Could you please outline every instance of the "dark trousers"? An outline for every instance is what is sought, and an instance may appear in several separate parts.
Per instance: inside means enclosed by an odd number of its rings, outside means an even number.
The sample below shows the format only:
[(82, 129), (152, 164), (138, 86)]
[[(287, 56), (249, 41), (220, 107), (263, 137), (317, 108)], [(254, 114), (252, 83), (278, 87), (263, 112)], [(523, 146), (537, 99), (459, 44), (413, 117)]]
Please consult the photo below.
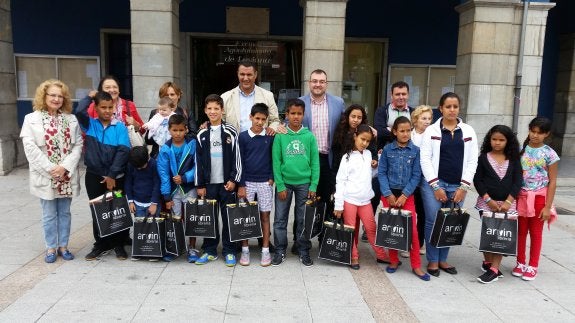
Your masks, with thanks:
[[(221, 236), (222, 244), (222, 253), (225, 257), (228, 254), (235, 254), (237, 250), (237, 242), (231, 242), (229, 234), (227, 209), (226, 205), (230, 203), (235, 203), (235, 197), (234, 192), (225, 191), (224, 184), (208, 184), (206, 187), (206, 199), (213, 199), (217, 200), (220, 207), (220, 212), (222, 224), (222, 232)], [(217, 257), (217, 249), (220, 240), (219, 223), (219, 217), (215, 215), (216, 223), (216, 238), (204, 238), (202, 248), (204, 252)]]
[[(94, 218), (92, 216), (93, 234), (95, 240), (94, 247), (101, 250), (109, 250), (115, 247), (123, 246), (125, 242), (129, 240), (129, 230), (124, 230), (105, 237), (100, 237), (97, 224)], [(89, 199), (97, 198), (108, 191), (105, 183), (100, 183), (102, 180), (102, 176), (87, 172), (86, 171), (85, 180), (85, 185), (87, 193)], [(116, 179), (116, 185), (115, 190), (123, 190), (124, 184), (124, 177)]]
[(414, 192), (414, 196), (415, 208), (417, 215), (417, 229), (419, 240), (420, 248), (422, 247), (425, 241), (424, 239), (425, 231), (425, 211), (420, 189), (418, 186)]

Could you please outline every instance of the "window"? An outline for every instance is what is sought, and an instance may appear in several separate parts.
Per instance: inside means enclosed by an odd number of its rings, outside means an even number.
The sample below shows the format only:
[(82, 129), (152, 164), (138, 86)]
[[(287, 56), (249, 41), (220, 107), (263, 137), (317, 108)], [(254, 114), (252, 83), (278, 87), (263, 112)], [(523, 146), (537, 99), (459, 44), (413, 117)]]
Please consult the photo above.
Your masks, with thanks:
[(17, 54), (15, 58), (16, 64), (17, 78), (18, 100), (33, 100), (36, 88), (44, 81), (51, 78), (61, 79), (69, 88), (73, 100), (78, 100), (86, 96), (89, 91), (96, 88), (100, 79), (99, 64), (99, 57), (93, 57), (52, 56), (41, 56), (21, 55)]
[(409, 100), (408, 104), (413, 107), (424, 104), (434, 107), (438, 105), (440, 97), (445, 93), (454, 91), (456, 69), (455, 66), (410, 65), (401, 65), (391, 64), (389, 70), (388, 89), (387, 93), (390, 93), (391, 85), (398, 81), (403, 81), (409, 84), (410, 89), (409, 94)]

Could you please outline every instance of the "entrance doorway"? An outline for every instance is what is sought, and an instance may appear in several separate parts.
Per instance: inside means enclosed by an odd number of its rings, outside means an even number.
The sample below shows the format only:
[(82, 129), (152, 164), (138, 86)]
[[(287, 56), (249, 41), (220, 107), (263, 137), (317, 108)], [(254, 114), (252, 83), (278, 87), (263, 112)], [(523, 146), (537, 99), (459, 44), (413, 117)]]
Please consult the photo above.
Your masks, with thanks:
[(203, 108), (203, 101), (206, 96), (213, 93), (220, 94), (238, 86), (237, 65), (239, 61), (246, 59), (256, 63), (258, 67), (258, 73), (257, 84), (273, 93), (281, 114), (283, 106), (288, 98), (300, 96), (301, 72), (301, 60), (302, 54), (301, 41), (287, 41), (239, 39), (219, 39), (191, 38), (191, 81), (192, 97), (191, 108), (195, 110), (199, 125), (207, 120)]

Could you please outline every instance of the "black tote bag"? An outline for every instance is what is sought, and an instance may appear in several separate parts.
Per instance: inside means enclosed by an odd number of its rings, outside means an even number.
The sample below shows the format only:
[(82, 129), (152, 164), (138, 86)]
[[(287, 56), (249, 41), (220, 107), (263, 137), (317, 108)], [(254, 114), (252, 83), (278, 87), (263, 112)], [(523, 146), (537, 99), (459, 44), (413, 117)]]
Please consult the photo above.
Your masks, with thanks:
[(187, 252), (187, 247), (185, 239), (184, 228), (181, 217), (178, 219), (174, 218), (172, 213), (168, 213), (166, 217), (165, 230), (165, 253), (173, 255), (177, 257)]
[(217, 205), (217, 200), (199, 199), (195, 199), (185, 203), (185, 212), (186, 216), (185, 227), (185, 235), (194, 237), (215, 238), (216, 236), (216, 217), (218, 214), (216, 209)]
[(516, 219), (509, 218), (507, 213), (483, 212), (482, 221), (479, 250), (485, 252), (496, 253), (505, 255), (514, 256), (517, 254), (517, 236), (518, 224)]
[(99, 236), (104, 237), (124, 230), (131, 229), (133, 222), (126, 196), (119, 191), (111, 191), (89, 201), (92, 216), (96, 223), (98, 228)]
[(302, 233), (306, 240), (310, 240), (316, 236), (319, 235), (323, 228), (323, 224), (325, 220), (325, 215), (326, 203), (320, 203), (319, 198), (307, 200), (305, 204), (304, 223), (304, 229)]
[(430, 239), (430, 243), (437, 248), (449, 247), (453, 246), (462, 245), (464, 236), (470, 216), (466, 211), (459, 208), (455, 209), (455, 202), (451, 208), (442, 208), (438, 210), (436, 218), (433, 227)]
[(412, 232), (413, 231), (411, 217), (411, 212), (405, 210), (388, 208), (382, 208), (378, 215), (375, 245), (386, 248), (404, 251), (409, 251), (411, 246)]
[(262, 233), (261, 220), (257, 202), (238, 202), (237, 203), (227, 204), (228, 220), (228, 227), (230, 239), (231, 242), (262, 237)]
[(325, 227), (323, 238), (321, 242), (318, 258), (344, 264), (351, 265), (351, 258), (354, 228), (348, 226), (344, 226), (342, 218), (329, 222), (327, 221), (324, 223)]
[(163, 255), (165, 240), (165, 222), (163, 218), (155, 217), (144, 217), (135, 219), (134, 226), (132, 250), (132, 257), (162, 257)]

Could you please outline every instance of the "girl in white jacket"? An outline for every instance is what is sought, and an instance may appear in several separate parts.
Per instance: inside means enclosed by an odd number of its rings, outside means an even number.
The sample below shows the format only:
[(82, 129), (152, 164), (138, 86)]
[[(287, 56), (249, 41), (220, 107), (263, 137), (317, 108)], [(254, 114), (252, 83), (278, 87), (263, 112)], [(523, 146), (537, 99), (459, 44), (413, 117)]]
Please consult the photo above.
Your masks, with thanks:
[(340, 218), (343, 214), (344, 224), (355, 227), (352, 249), (351, 269), (360, 269), (359, 262), (359, 257), (357, 245), (358, 241), (359, 225), (359, 219), (363, 223), (368, 240), (375, 252), (378, 262), (383, 263), (389, 263), (389, 260), (384, 249), (374, 245), (375, 241), (376, 225), (373, 210), (371, 206), (371, 199), (374, 195), (371, 184), (372, 178), (372, 161), (371, 152), (366, 149), (374, 138), (371, 128), (367, 125), (361, 124), (357, 128), (353, 136), (353, 146), (344, 147), (344, 155), (342, 158), (336, 178), (336, 185), (334, 213), (337, 218)]

